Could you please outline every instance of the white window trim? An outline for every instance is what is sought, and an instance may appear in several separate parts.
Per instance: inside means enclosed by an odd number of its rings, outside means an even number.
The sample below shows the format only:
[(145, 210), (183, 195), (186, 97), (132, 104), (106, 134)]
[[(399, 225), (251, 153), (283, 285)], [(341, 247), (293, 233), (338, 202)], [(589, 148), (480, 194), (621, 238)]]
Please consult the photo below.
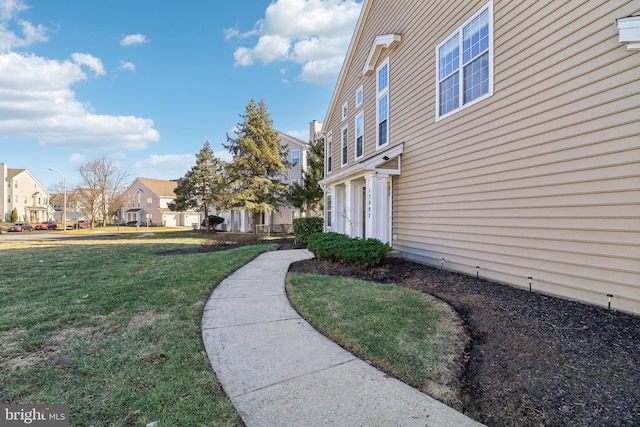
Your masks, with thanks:
[[(297, 167), (301, 165), (301, 154), (300, 149), (293, 149), (295, 150), (291, 150), (291, 163), (292, 167)], [(294, 154), (297, 154), (298, 165), (293, 165), (295, 158)]]
[(332, 140), (332, 132), (330, 131), (327, 135), (326, 140), (325, 153), (327, 153), (326, 160), (326, 166), (327, 174), (332, 172), (332, 168), (333, 164), (332, 159), (332, 151), (333, 147)]
[[(494, 85), (494, 19), (493, 0), (492, 0), (482, 7), (461, 25), (446, 37), (436, 46), (435, 51), (436, 66), (435, 75), (436, 88), (435, 107), (435, 120), (436, 122), (459, 112), (493, 95)], [(439, 58), (438, 53), (441, 46), (458, 32), (460, 35), (460, 44), (462, 44), (462, 31), (465, 26), (482, 13), (486, 9), (488, 9), (489, 21), (489, 44), (488, 48), (489, 56), (489, 79), (488, 84), (489, 88), (487, 93), (442, 115), (439, 115), (440, 90), (438, 71)], [(459, 84), (459, 98), (461, 104), (463, 98), (464, 84)], [(463, 74), (462, 65), (460, 65), (460, 81), (461, 83)], [(462, 48), (459, 53), (462, 55)]]
[(360, 107), (363, 103), (364, 102), (364, 98), (363, 85), (360, 85), (358, 89), (356, 91), (355, 102), (356, 108)]
[(333, 212), (333, 199), (332, 195), (333, 195), (331, 191), (330, 191), (326, 193), (325, 208), (325, 226), (327, 229), (331, 229), (333, 224), (333, 220), (332, 216)]
[[(376, 121), (375, 125), (376, 141), (376, 150), (384, 148), (389, 145), (390, 125), (389, 127), (390, 119), (390, 97), (389, 93), (390, 79), (390, 72), (389, 59), (388, 57), (376, 68)], [(386, 94), (387, 98), (387, 134), (386, 143), (382, 145), (379, 144), (379, 125), (380, 121), (379, 102)], [(386, 65), (387, 67), (387, 86), (381, 91), (379, 91), (379, 71)]]
[(342, 107), (341, 113), (342, 115), (342, 119), (343, 121), (347, 119), (348, 115), (348, 102), (345, 102)]
[[(341, 165), (343, 167), (347, 165), (348, 165), (348, 154), (349, 146), (348, 148), (349, 137), (348, 126), (349, 125), (345, 126), (341, 129), (340, 140)], [(346, 142), (346, 154), (345, 151), (345, 140)], [(346, 139), (345, 136), (345, 130), (346, 132)]]
[[(354, 160), (356, 160), (360, 159), (364, 157), (364, 121), (364, 111), (361, 111), (356, 117), (354, 121)], [(362, 153), (359, 157), (357, 154), (357, 150), (358, 146), (357, 142), (358, 136), (358, 119), (362, 117), (362, 124), (363, 122), (362, 129)]]

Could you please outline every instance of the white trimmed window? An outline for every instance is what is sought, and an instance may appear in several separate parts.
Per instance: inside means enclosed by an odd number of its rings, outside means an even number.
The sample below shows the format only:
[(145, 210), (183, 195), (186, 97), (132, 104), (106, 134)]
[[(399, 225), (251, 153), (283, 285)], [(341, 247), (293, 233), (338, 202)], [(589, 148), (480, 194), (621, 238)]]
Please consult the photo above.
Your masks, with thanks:
[(376, 148), (381, 148), (389, 144), (388, 137), (389, 99), (389, 63), (387, 58), (378, 68), (376, 75), (376, 120), (377, 124), (376, 141)]
[(363, 86), (361, 85), (356, 92), (355, 102), (356, 108), (363, 104)]
[(345, 102), (342, 107), (342, 120), (343, 120), (347, 119), (348, 115), (348, 102)]
[(326, 196), (325, 209), (325, 215), (326, 227), (331, 229), (332, 225), (332, 198), (331, 194), (327, 194)]
[(342, 130), (341, 156), (341, 165), (343, 166), (347, 165), (348, 161), (348, 126), (345, 126)]
[(299, 166), (300, 164), (300, 150), (296, 149), (291, 151), (291, 166), (294, 167)]
[(355, 118), (355, 159), (361, 158), (364, 154), (364, 112), (362, 112)]
[(435, 49), (438, 67), (437, 73), (436, 98), (436, 120), (451, 114), (465, 107), (492, 95), (493, 91), (493, 14), (491, 2), (460, 27)]
[(326, 156), (326, 163), (327, 173), (333, 172), (332, 171), (332, 132), (327, 133), (326, 143), (326, 147), (325, 147), (327, 155)]

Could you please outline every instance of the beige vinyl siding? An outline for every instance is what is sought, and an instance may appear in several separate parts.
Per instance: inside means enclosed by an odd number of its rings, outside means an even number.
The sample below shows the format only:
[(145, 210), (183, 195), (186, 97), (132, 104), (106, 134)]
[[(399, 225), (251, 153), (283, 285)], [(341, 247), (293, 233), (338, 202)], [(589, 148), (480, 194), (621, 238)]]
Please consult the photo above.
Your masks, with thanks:
[[(427, 111), (417, 108), (417, 98), (408, 92), (402, 101), (402, 111), (398, 111), (399, 90), (394, 91), (396, 98), (394, 114), (407, 117), (406, 121), (393, 117), (396, 131), (423, 117), (424, 125), (396, 137), (406, 141), (402, 175), (396, 179), (394, 189), (394, 246), (408, 257), (438, 265), (445, 259), (445, 267), (475, 275), (477, 265), (481, 276), (527, 288), (530, 275), (533, 289), (606, 306), (608, 293), (614, 295), (612, 306), (622, 310), (640, 313), (640, 124), (640, 86), (638, 82), (639, 57), (617, 42), (615, 19), (634, 13), (629, 2), (616, 10), (623, 2), (530, 2), (518, 5), (498, 1), (494, 3), (495, 21), (494, 96), (437, 123), (433, 122), (435, 99)], [(435, 74), (434, 50), (425, 49), (430, 55), (426, 74)], [(429, 82), (421, 93), (434, 98), (434, 83)], [(394, 81), (395, 86), (412, 87), (410, 83)], [(403, 56), (411, 48), (403, 43)], [(438, 39), (449, 36), (445, 31)]]
[[(406, 257), (440, 266), (443, 258), (445, 268), (475, 275), (477, 265), (479, 276), (527, 288), (531, 276), (533, 290), (605, 306), (612, 293), (612, 308), (640, 314), (640, 52), (630, 52), (617, 39), (616, 18), (640, 14), (640, 1), (540, 1), (530, 2), (494, 1), (494, 95), (435, 122), (436, 47), (488, 1), (368, 1), (370, 9), (351, 51), (334, 111), (329, 112), (325, 130), (333, 130), (334, 172), (339, 171), (340, 105), (349, 100), (349, 133), (354, 136), (353, 119), (359, 110), (352, 101), (358, 87), (363, 84), (365, 124), (365, 159), (375, 155), (375, 75), (360, 75), (376, 35), (402, 33), (401, 45), (380, 55), (380, 62), (389, 56), (389, 147), (403, 143), (402, 174), (393, 178), (393, 247)], [(350, 160), (354, 147), (350, 140)]]

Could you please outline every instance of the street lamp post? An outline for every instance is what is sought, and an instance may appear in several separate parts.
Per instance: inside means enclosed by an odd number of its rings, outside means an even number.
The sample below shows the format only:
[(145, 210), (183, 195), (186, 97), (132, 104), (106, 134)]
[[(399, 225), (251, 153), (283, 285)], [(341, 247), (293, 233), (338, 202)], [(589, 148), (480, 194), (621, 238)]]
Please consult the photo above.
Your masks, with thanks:
[(66, 180), (66, 176), (61, 173), (55, 169), (53, 168), (49, 168), (49, 170), (57, 173), (63, 177), (63, 231), (66, 232), (67, 230), (66, 219), (67, 219), (66, 215), (67, 203), (67, 195)]

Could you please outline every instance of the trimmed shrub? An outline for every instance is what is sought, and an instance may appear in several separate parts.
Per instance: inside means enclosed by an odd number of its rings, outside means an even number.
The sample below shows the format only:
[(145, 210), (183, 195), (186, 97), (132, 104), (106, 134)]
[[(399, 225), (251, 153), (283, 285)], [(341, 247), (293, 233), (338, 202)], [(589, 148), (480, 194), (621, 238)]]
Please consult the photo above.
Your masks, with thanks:
[[(215, 230), (216, 227), (224, 222), (224, 218), (214, 215), (209, 215), (208, 217), (210, 230)], [(206, 218), (202, 220), (201, 225), (201, 226), (205, 227), (206, 225)]]
[(307, 248), (319, 259), (324, 259), (336, 262), (341, 262), (355, 265), (361, 268), (369, 268), (381, 264), (385, 260), (387, 255), (391, 252), (392, 248), (379, 240), (370, 238), (366, 239), (352, 238), (345, 235), (333, 232), (327, 233), (318, 233), (314, 234), (308, 239)]
[(299, 243), (307, 244), (310, 236), (316, 233), (322, 233), (323, 229), (324, 222), (323, 218), (317, 217), (310, 217), (306, 218), (297, 218), (293, 220), (293, 232), (294, 232), (296, 241), (301, 242)]

